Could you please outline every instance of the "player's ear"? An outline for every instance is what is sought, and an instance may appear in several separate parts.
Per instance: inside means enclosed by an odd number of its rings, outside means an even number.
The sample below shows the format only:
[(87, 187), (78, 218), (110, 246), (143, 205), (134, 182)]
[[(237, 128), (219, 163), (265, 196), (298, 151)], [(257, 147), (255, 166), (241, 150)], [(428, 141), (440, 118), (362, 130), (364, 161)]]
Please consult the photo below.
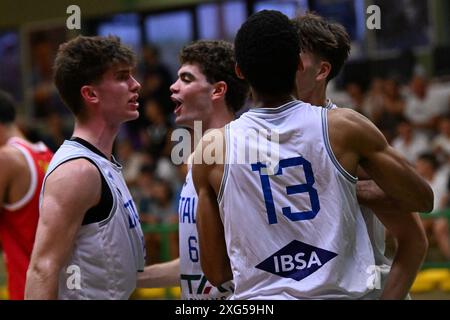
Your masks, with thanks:
[(331, 71), (331, 64), (327, 61), (321, 61), (319, 71), (316, 77), (316, 80), (319, 81), (326, 80)]
[(243, 79), (245, 79), (244, 75), (242, 73), (240, 68), (238, 64), (236, 62), (235, 67), (235, 72), (238, 78)]
[(224, 97), (227, 91), (227, 85), (225, 81), (218, 81), (212, 86), (214, 86), (213, 93), (213, 99), (218, 98)]
[(97, 93), (93, 86), (87, 85), (81, 87), (80, 92), (82, 97), (85, 102), (92, 104), (98, 103), (99, 100), (98, 97)]

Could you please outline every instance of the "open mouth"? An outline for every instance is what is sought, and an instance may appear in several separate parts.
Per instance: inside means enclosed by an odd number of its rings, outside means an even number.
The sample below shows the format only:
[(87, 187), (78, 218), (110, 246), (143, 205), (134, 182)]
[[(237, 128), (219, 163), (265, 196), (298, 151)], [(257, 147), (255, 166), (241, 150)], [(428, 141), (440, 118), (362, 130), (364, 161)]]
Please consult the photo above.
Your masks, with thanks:
[(182, 107), (183, 101), (179, 99), (172, 96), (171, 95), (171, 100), (174, 102), (175, 106), (175, 108), (174, 113), (177, 114), (180, 112)]
[(130, 104), (131, 104), (137, 108), (139, 106), (139, 102), (137, 101), (139, 96), (138, 95), (134, 95), (128, 102)]

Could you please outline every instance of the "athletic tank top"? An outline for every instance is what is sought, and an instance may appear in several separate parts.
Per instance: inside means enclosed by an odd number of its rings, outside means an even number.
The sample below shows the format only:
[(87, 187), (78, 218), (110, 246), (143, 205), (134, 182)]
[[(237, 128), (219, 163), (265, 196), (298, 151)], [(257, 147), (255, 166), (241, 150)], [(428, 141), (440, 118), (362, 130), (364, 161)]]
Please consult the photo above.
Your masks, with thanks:
[[(369, 275), (367, 271), (374, 263), (374, 256), (367, 230), (356, 196), (356, 178), (349, 174), (339, 163), (332, 152), (328, 136), (327, 114), (328, 110), (297, 101), (293, 101), (277, 108), (264, 108), (252, 109), (225, 127), (226, 137), (227, 157), (218, 199), (235, 286), (234, 299), (300, 299), (304, 298), (325, 299), (366, 298), (373, 290), (368, 282)], [(269, 134), (276, 132), (278, 137)], [(246, 159), (242, 161), (243, 151)]]
[[(56, 153), (51, 162), (45, 179), (59, 166), (64, 163), (73, 159), (84, 158), (89, 159), (97, 168), (106, 181), (112, 194), (113, 202), (112, 208), (108, 217), (102, 221), (88, 224), (81, 226), (76, 237), (72, 253), (67, 264), (60, 270), (58, 299), (128, 299), (136, 286), (137, 271), (143, 271), (145, 259), (145, 250), (143, 236), (137, 211), (129, 191), (122, 175), (122, 167), (114, 160), (110, 161), (104, 156), (75, 141), (66, 140)], [(41, 195), (41, 202), (45, 186), (45, 181)]]
[(218, 287), (212, 286), (206, 278), (201, 268), (198, 240), (198, 234), (196, 224), (196, 212), (198, 199), (193, 182), (191, 166), (190, 165), (186, 176), (186, 180), (182, 189), (180, 197), (178, 210), (179, 216), (179, 239), (180, 261), (181, 299), (209, 300), (223, 300), (228, 298), (233, 292), (233, 286), (232, 281), (225, 283)]
[(0, 234), (8, 275), (8, 284), (9, 298), (13, 300), (23, 300), (25, 286), (26, 274), (29, 264), (37, 227), (39, 215), (39, 195), (46, 170), (53, 154), (42, 142), (33, 144), (22, 139), (15, 137), (8, 140), (7, 144), (19, 150), (24, 156), (27, 162), (31, 178), (28, 190), (22, 199), (14, 203), (8, 204), (4, 204), (0, 214)]

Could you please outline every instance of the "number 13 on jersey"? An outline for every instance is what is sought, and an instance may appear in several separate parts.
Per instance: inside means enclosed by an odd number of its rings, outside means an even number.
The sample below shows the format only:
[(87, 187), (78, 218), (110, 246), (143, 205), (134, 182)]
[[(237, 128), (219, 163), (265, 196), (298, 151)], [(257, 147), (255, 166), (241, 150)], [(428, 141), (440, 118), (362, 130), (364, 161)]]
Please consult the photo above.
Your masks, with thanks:
[[(314, 176), (310, 162), (302, 157), (300, 156), (281, 160), (278, 165), (278, 171), (273, 175), (278, 176), (283, 175), (283, 169), (290, 167), (303, 167), (306, 183), (286, 186), (286, 194), (289, 195), (304, 193), (308, 193), (311, 205), (311, 209), (306, 211), (296, 212), (292, 212), (291, 207), (283, 207), (282, 209), (283, 215), (292, 221), (296, 221), (313, 219), (316, 216), (320, 209), (319, 199), (317, 191), (313, 186), (315, 182)], [(266, 164), (262, 164), (260, 161), (251, 165), (253, 171), (258, 171), (260, 177), (269, 224), (274, 224), (278, 222), (277, 219), (270, 181), (270, 177), (263, 168), (266, 168)]]

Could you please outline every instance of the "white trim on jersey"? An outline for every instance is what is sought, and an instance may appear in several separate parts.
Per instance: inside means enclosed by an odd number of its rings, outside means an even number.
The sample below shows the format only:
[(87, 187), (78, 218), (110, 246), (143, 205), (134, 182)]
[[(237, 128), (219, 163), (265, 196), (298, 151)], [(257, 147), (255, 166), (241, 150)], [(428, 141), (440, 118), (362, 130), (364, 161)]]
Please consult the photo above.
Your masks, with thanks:
[(217, 202), (220, 203), (221, 199), (222, 199), (223, 193), (227, 180), (229, 170), (230, 160), (231, 159), (230, 154), (230, 138), (229, 133), (230, 135), (229, 129), (229, 125), (228, 123), (225, 127), (225, 139), (226, 151), (224, 165), (224, 170), (217, 198)]
[(17, 143), (12, 142), (10, 145), (19, 150), (24, 156), (27, 162), (28, 167), (30, 172), (30, 185), (28, 190), (23, 197), (19, 200), (11, 204), (4, 204), (3, 207), (10, 211), (17, 211), (23, 207), (31, 201), (36, 190), (37, 186), (37, 170), (34, 162), (32, 157), (27, 149), (21, 145)]

